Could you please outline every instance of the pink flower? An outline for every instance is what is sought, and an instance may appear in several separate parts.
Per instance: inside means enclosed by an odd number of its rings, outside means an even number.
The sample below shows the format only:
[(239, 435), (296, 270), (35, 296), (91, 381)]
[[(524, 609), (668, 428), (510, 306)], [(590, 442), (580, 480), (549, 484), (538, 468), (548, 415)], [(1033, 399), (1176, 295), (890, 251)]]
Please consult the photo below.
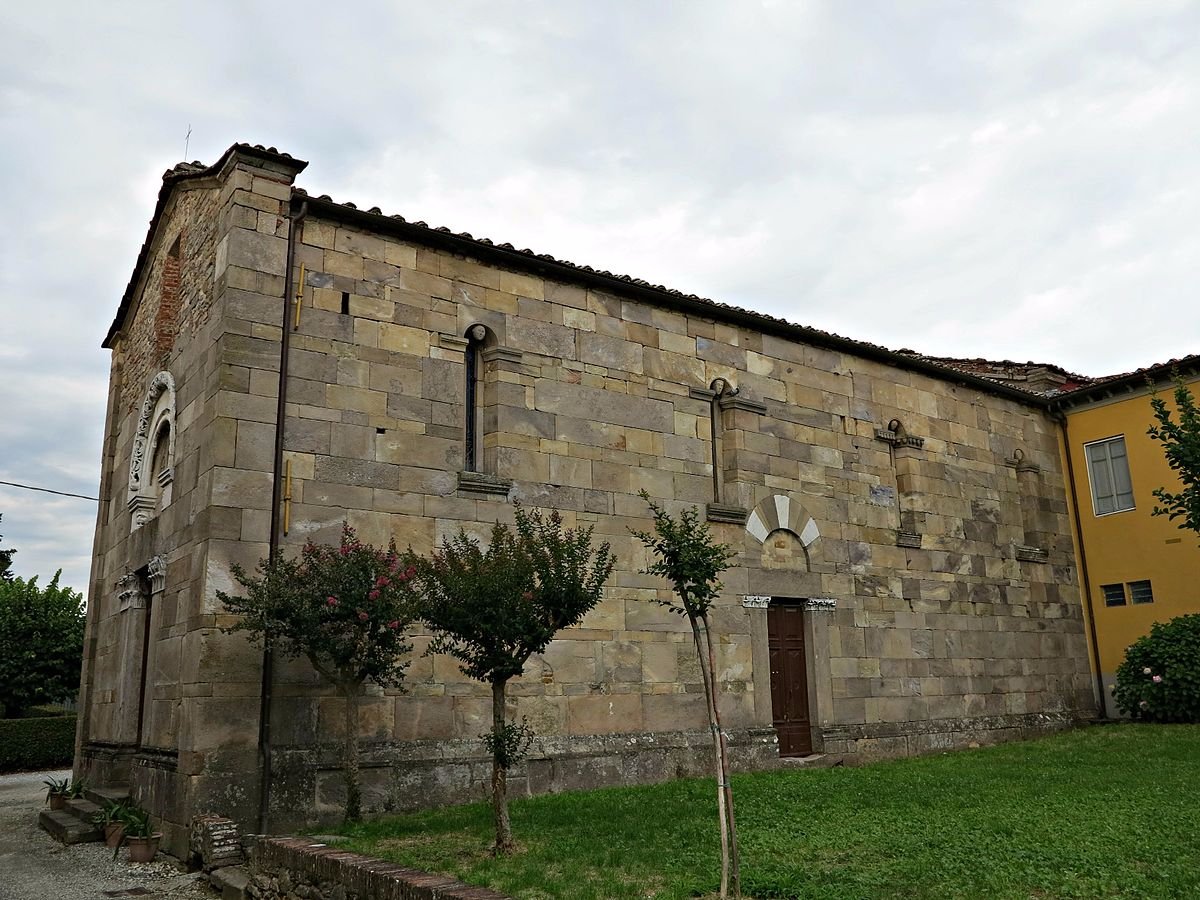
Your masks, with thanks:
[(400, 624), (398, 620), (393, 620), (387, 624), (387, 627), (392, 630), (397, 630)]
[(416, 570), (415, 566), (409, 566), (405, 572), (406, 577), (410, 579), (416, 575)]
[(368, 597), (371, 600), (375, 600), (379, 599), (380, 595), (380, 590), (374, 589), (369, 592)]
[(534, 596), (533, 592), (528, 590), (522, 593), (522, 598), (524, 601), (529, 602), (533, 600)]
[(344, 544), (340, 546), (339, 551), (342, 556), (347, 556), (350, 552), (350, 547)]
[(1160, 683), (1164, 680), (1161, 675), (1154, 675), (1152, 679), (1153, 683)]
[(334, 607), (338, 605), (338, 598), (334, 596), (328, 596), (326, 602), (329, 607)]
[(362, 610), (358, 610), (358, 617), (360, 621), (367, 621), (369, 618), (369, 614)]
[(386, 576), (380, 576), (376, 581), (376, 585), (379, 587), (384, 587), (390, 584), (390, 579)]
[(1143, 674), (1147, 675), (1151, 675), (1152, 671), (1150, 667), (1145, 667), (1143, 670)]

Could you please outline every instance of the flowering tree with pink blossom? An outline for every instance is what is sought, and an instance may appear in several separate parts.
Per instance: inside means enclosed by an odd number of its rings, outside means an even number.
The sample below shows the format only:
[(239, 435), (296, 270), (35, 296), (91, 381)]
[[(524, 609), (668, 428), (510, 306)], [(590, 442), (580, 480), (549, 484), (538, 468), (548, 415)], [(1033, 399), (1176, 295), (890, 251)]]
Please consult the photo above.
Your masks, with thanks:
[(245, 593), (237, 597), (218, 591), (218, 599), (241, 620), (227, 631), (246, 631), (254, 644), (270, 646), (287, 657), (306, 657), (320, 676), (336, 688), (345, 701), (344, 770), (346, 789), (346, 822), (361, 819), (361, 790), (359, 782), (359, 716), (364, 684), (370, 681), (382, 687), (401, 687), (412, 646), (405, 634), (413, 619), (412, 593), (405, 587), (416, 571), (403, 565), (393, 542), (384, 550), (362, 542), (346, 523), (338, 546), (306, 543), (298, 557), (261, 560), (254, 575), (234, 565), (233, 574)]
[(607, 542), (594, 549), (591, 544), (592, 528), (566, 529), (557, 510), (547, 516), (516, 507), (514, 530), (497, 522), (485, 549), (462, 529), (426, 558), (408, 550), (402, 564), (414, 574), (406, 586), (418, 597), (419, 615), (435, 633), (428, 652), (445, 653), (457, 660), (464, 675), (492, 686), (493, 728), (483, 739), (492, 756), (492, 801), (496, 835), (495, 854), (510, 854), (515, 847), (506, 798), (507, 771), (526, 753), (533, 735), (525, 724), (506, 721), (506, 688), (510, 679), (521, 675), (530, 656), (544, 651), (559, 630), (575, 625), (596, 605), (616, 561)]

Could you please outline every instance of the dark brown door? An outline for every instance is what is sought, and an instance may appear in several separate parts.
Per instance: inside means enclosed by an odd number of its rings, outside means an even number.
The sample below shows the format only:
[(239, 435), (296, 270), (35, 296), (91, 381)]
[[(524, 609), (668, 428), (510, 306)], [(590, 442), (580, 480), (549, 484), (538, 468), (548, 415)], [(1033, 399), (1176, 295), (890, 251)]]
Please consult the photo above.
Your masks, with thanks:
[(806, 660), (802, 606), (797, 603), (773, 603), (768, 609), (768, 645), (769, 649), (773, 722), (778, 734), (781, 756), (802, 756), (812, 753)]

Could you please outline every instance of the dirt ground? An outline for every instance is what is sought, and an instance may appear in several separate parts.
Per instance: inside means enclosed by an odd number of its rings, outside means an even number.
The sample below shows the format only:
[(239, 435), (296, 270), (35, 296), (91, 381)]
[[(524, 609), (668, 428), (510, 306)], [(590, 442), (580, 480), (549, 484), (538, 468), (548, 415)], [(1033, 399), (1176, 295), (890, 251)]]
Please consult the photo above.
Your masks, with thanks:
[(0, 776), (0, 900), (106, 900), (113, 897), (140, 897), (149, 900), (214, 900), (217, 896), (197, 874), (186, 874), (161, 855), (154, 862), (134, 865), (124, 861), (124, 850), (115, 862), (112, 853), (101, 842), (64, 847), (37, 826), (37, 816), (45, 801), (44, 778), (65, 776), (67, 772), (15, 773)]

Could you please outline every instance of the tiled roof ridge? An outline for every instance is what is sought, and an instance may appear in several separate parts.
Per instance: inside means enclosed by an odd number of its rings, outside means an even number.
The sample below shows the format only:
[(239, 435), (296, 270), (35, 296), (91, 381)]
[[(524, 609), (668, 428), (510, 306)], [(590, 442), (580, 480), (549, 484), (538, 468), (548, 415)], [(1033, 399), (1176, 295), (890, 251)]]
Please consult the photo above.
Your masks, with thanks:
[[(353, 202), (336, 202), (327, 194), (313, 196), (302, 188), (292, 186), (294, 201), (319, 204), (332, 212), (340, 211), (365, 223), (385, 223), (455, 244), (457, 251), (467, 253), (473, 247), (519, 260), (524, 265), (533, 264), (560, 270), (564, 276), (596, 280), (660, 298), (715, 316), (761, 326), (814, 344), (907, 368), (940, 378), (971, 384), (1023, 402), (1046, 404), (1047, 395), (1022, 388), (956, 364), (968, 361), (937, 357), (908, 350), (896, 351), (879, 344), (855, 339), (754, 310), (707, 298), (635, 277), (579, 264), (524, 248), (440, 226), (432, 226), (421, 220), (408, 221), (403, 215), (385, 215), (377, 205), (361, 211)], [(274, 147), (241, 142), (231, 145), (212, 166), (205, 166), (200, 161), (180, 162), (165, 172), (155, 212), (118, 312), (103, 345), (107, 348), (118, 331), (131, 304), (159, 222), (174, 186), (184, 180), (210, 176), (219, 172), (233, 153), (245, 153), (284, 165), (299, 173), (309, 164)]]
[(638, 278), (572, 262), (526, 248), (520, 250), (510, 243), (497, 243), (487, 237), (477, 237), (469, 232), (455, 232), (446, 226), (432, 226), (422, 220), (409, 220), (399, 214), (385, 214), (378, 205), (362, 211), (355, 203), (335, 201), (329, 194), (312, 195), (303, 188), (295, 187), (293, 191), (299, 200), (317, 201), (328, 207), (398, 223), (436, 235), (444, 235), (488, 249), (500, 250), (536, 261), (658, 293), (686, 302), (713, 309), (716, 314), (725, 313), (753, 319), (765, 324), (796, 331), (825, 342), (842, 345), (840, 349), (870, 356), (886, 356), (895, 359), (906, 357), (925, 364), (931, 374), (964, 376), (978, 385), (996, 388), (998, 393), (1015, 394), (1032, 399), (1045, 401), (1043, 395), (966, 369), (947, 364), (939, 358), (910, 351), (895, 351), (883, 345), (851, 338), (758, 311), (715, 300)]

